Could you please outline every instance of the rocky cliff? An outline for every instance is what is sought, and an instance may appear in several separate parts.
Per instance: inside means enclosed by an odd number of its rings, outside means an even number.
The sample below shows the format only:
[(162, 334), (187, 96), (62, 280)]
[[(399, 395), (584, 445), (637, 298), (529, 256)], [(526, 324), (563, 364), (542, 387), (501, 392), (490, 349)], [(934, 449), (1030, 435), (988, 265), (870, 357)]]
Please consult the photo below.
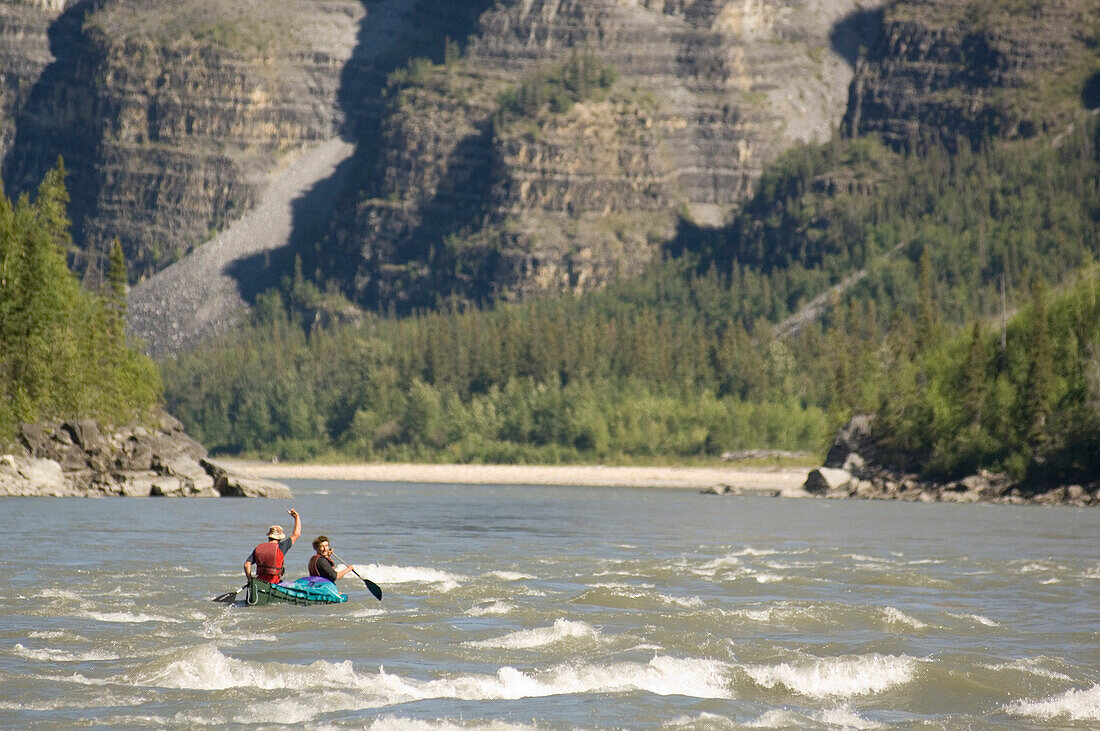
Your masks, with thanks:
[(902, 0), (886, 8), (879, 40), (860, 61), (844, 126), (852, 134), (877, 133), (896, 147), (909, 148), (930, 142), (954, 148), (961, 138), (976, 147), (989, 137), (1028, 137), (1062, 126), (1073, 109), (1096, 104), (1085, 90), (1098, 71), (1096, 47), (1100, 40), (1100, 11), (1091, 0), (1045, 0), (1041, 2), (991, 2), (983, 0)]
[(8, 119), (3, 137), (4, 179), (15, 192), (31, 188), (61, 154), (68, 168), (75, 238), (95, 268), (111, 239), (119, 236), (136, 277), (150, 273), (181, 257), (253, 206), (280, 157), (334, 136), (343, 121), (336, 100), (342, 72), (356, 46), (357, 24), (365, 10), (356, 0), (221, 3), (210, 0), (176, 0), (154, 3), (129, 0), (9, 2), (0, 7), (0, 33), (15, 40), (6, 49), (11, 59), (0, 110)]
[[(723, 223), (737, 208), (768, 161), (793, 142), (827, 139), (838, 127), (845, 109), (855, 47), (868, 44), (877, 28), (861, 3), (847, 1), (615, 2), (608, 0), (550, 0), (498, 4), (484, 14), (464, 53), (434, 67), (420, 67), (396, 88), (383, 129), (383, 143), (367, 195), (340, 235), (356, 261), (355, 295), (371, 304), (428, 304), (442, 292), (465, 300), (522, 299), (542, 292), (584, 291), (645, 266), (673, 233), (679, 215), (704, 224)], [(579, 53), (612, 70), (617, 81), (605, 93), (564, 105), (535, 105), (517, 118), (501, 114), (501, 95), (551, 82)]]
[[(111, 238), (121, 237), (136, 280), (162, 269), (253, 210), (286, 162), (342, 134), (358, 145), (342, 171), (349, 183), (340, 194), (303, 196), (296, 207), (333, 220), (327, 231), (308, 231), (295, 212), (291, 236), (257, 249), (287, 248), (287, 257), (256, 256), (232, 266), (240, 300), (279, 278), (299, 255), (308, 278), (337, 281), (360, 305), (399, 309), (440, 303), (524, 299), (546, 292), (585, 291), (647, 266), (684, 221), (718, 227), (736, 213), (765, 165), (793, 143), (830, 137), (843, 124), (851, 134), (879, 133), (903, 148), (915, 141), (1029, 135), (1061, 123), (1077, 88), (1097, 105), (1096, 10), (1088, 0), (1012, 0), (553, 0), (288, 0), (284, 2), (192, 0), (6, 0), (0, 4), (0, 146), (9, 193), (29, 189), (62, 154), (68, 168), (76, 242), (94, 270)], [(595, 88), (579, 88), (569, 71), (578, 58), (607, 73)], [(195, 267), (197, 278), (224, 275)]]

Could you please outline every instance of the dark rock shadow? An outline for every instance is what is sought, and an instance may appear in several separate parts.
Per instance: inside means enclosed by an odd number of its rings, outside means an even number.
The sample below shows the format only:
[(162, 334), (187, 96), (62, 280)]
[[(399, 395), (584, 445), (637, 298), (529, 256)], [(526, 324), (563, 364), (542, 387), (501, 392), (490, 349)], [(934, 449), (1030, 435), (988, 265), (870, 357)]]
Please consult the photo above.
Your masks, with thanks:
[(84, 221), (93, 213), (97, 177), (96, 164), (100, 137), (90, 126), (93, 120), (83, 114), (85, 102), (92, 101), (94, 91), (86, 87), (90, 73), (101, 61), (96, 50), (85, 38), (82, 29), (86, 15), (97, 7), (97, 0), (80, 0), (64, 11), (48, 28), (47, 37), (54, 60), (45, 67), (30, 91), (26, 102), (16, 115), (14, 141), (3, 162), (2, 175), (9, 197), (14, 198), (24, 193), (32, 194), (45, 174), (56, 165), (60, 156), (64, 161), (71, 200), (69, 211), (73, 240), (78, 250), (72, 265), (83, 270), (95, 254), (80, 251), (84, 245)]
[(884, 13), (883, 8), (857, 10), (844, 17), (834, 25), (829, 37), (833, 50), (844, 58), (849, 65), (855, 68), (859, 59), (881, 39), (883, 27)]
[(1092, 75), (1086, 82), (1081, 93), (1081, 98), (1086, 110), (1093, 111), (1100, 109), (1100, 71)]
[[(346, 233), (353, 228), (359, 201), (379, 195), (380, 187), (377, 176), (384, 147), (383, 129), (390, 103), (386, 96), (388, 76), (414, 58), (424, 57), (441, 64), (448, 38), (463, 48), (469, 35), (474, 32), (481, 14), (493, 4), (492, 0), (471, 0), (459, 4), (446, 0), (416, 0), (407, 14), (380, 0), (361, 0), (366, 12), (357, 29), (356, 46), (342, 71), (336, 99), (343, 118), (338, 134), (356, 145), (354, 152), (330, 178), (319, 182), (292, 204), (292, 235), (288, 246), (236, 261), (229, 270), (246, 302), (253, 304), (257, 295), (280, 284), (284, 277), (291, 276), (299, 260), (305, 278), (325, 289), (330, 280), (348, 294), (353, 294), (356, 273), (361, 263), (359, 248), (343, 243), (357, 238)], [(434, 209), (430, 216), (445, 216), (449, 213)], [(425, 252), (409, 251), (419, 256)]]

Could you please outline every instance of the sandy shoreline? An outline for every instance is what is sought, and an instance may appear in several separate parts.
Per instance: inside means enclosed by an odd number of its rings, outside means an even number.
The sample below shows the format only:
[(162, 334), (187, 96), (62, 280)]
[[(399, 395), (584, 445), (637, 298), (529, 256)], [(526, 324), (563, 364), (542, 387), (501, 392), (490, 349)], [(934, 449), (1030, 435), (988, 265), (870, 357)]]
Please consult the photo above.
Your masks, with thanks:
[(230, 464), (243, 476), (271, 479), (310, 479), (461, 484), (562, 485), (591, 486), (661, 487), (704, 490), (721, 484), (745, 492), (775, 492), (787, 496), (800, 495), (810, 468), (678, 467), (535, 466), (515, 465), (356, 464), (315, 465), (228, 460), (218, 460)]

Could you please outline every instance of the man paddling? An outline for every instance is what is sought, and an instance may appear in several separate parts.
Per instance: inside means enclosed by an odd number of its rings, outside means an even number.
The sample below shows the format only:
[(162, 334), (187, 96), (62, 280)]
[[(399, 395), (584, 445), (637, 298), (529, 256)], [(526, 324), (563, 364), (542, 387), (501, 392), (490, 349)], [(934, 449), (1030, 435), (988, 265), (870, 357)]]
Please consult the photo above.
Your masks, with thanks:
[(321, 534), (312, 543), (316, 553), (310, 559), (308, 565), (308, 572), (310, 576), (322, 577), (334, 582), (338, 579), (342, 578), (353, 570), (353, 566), (346, 566), (342, 571), (337, 571), (332, 560), (333, 553), (327, 536)]
[(279, 583), (285, 571), (284, 558), (286, 553), (293, 545), (301, 534), (301, 524), (300, 517), (296, 510), (291, 509), (287, 512), (295, 519), (294, 527), (290, 537), (286, 537), (280, 525), (271, 525), (268, 531), (266, 542), (262, 543), (255, 548), (244, 563), (244, 571), (246, 578), (251, 579), (251, 566), (256, 565), (256, 578), (271, 583)]

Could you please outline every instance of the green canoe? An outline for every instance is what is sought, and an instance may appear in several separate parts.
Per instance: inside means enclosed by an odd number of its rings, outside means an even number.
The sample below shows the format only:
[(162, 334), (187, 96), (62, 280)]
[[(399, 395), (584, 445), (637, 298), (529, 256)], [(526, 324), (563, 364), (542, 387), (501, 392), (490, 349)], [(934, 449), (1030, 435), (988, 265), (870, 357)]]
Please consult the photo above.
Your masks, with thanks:
[(273, 603), (286, 603), (300, 605), (327, 604), (343, 603), (348, 600), (347, 595), (340, 593), (332, 582), (314, 577), (276, 584), (272, 584), (252, 577), (249, 581), (246, 601), (249, 606), (257, 606)]

